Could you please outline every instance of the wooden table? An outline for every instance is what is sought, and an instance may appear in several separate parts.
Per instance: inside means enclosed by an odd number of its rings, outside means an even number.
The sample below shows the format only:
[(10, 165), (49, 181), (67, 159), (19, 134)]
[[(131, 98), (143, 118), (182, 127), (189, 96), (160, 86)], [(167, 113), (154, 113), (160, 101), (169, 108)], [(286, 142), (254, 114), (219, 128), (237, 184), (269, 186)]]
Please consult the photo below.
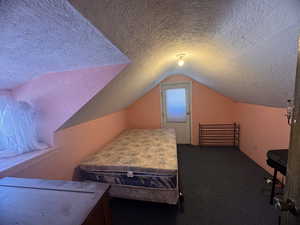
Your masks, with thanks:
[(83, 225), (111, 225), (111, 213), (108, 204), (107, 192), (110, 185), (92, 182), (79, 182), (33, 179), (11, 178), (4, 178), (0, 180), (0, 225)]

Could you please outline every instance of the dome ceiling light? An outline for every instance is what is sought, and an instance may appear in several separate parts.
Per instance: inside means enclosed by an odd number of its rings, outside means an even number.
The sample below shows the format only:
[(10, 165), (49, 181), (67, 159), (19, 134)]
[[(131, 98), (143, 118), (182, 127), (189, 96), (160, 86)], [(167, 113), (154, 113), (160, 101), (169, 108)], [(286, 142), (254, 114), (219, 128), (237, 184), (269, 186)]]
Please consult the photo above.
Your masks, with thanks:
[(186, 54), (183, 53), (179, 54), (176, 56), (178, 60), (178, 63), (177, 61), (178, 66), (182, 67), (184, 64), (185, 63), (183, 59), (184, 59), (185, 55)]

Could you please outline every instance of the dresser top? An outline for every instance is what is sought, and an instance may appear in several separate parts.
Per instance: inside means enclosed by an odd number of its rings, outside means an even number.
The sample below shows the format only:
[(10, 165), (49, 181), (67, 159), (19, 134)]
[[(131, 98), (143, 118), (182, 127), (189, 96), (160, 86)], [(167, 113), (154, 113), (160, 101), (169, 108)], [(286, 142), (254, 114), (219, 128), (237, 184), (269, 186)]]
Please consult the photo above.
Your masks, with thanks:
[(60, 225), (81, 225), (98, 202), (109, 188), (110, 185), (93, 182), (82, 182), (64, 181), (52, 180), (34, 179), (12, 178), (4, 178), (0, 180), (0, 225), (22, 224), (23, 225), (39, 225), (43, 224)]

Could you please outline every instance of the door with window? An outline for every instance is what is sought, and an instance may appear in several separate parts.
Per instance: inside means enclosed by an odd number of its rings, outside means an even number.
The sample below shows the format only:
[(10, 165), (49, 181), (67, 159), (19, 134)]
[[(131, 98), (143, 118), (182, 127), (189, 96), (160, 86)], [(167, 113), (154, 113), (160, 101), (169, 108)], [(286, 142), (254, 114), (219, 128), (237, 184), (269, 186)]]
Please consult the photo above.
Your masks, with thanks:
[(161, 83), (161, 91), (162, 113), (162, 127), (167, 128), (174, 128), (176, 132), (176, 138), (178, 144), (191, 144), (191, 112), (190, 108), (191, 88), (191, 82), (185, 82), (183, 83)]

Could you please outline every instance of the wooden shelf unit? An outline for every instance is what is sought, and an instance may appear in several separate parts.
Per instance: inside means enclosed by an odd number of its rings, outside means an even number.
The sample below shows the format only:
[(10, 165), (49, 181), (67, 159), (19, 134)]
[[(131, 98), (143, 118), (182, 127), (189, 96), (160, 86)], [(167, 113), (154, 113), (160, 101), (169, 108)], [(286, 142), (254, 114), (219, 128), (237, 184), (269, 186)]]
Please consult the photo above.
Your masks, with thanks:
[(226, 146), (239, 147), (240, 131), (240, 125), (236, 123), (232, 123), (234, 124), (199, 124), (199, 146)]

